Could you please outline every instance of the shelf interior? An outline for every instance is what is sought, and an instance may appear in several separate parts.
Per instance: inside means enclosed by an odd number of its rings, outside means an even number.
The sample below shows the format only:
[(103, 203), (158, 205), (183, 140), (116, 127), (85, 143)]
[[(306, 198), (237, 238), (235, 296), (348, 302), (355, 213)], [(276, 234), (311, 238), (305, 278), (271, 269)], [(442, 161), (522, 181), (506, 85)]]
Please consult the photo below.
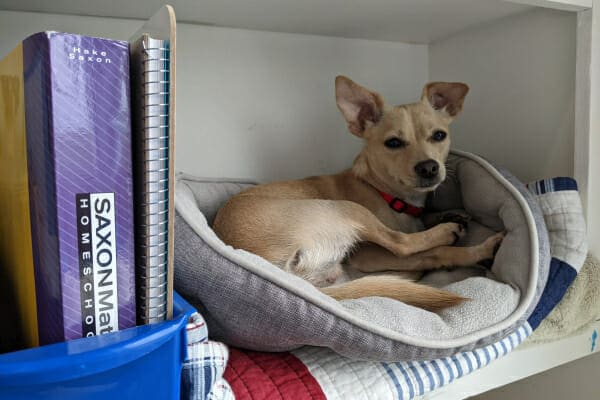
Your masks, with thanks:
[[(341, 0), (252, 0), (171, 0), (179, 22), (276, 32), (280, 32), (413, 43), (429, 43), (477, 25), (528, 10), (531, 6), (498, 0), (374, 0), (364, 2)], [(91, 2), (75, 0), (55, 0), (51, 2), (42, 0), (0, 0), (0, 10), (24, 11), (74, 15), (135, 19), (148, 19), (164, 1), (156, 0), (129, 0), (125, 2), (117, 2), (113, 0), (98, 0)]]

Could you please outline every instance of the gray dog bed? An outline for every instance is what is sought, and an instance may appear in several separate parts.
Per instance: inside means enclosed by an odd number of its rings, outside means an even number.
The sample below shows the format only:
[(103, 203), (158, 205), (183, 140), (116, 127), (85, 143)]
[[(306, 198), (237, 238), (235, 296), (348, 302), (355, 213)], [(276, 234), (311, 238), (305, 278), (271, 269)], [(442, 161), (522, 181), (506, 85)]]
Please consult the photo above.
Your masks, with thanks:
[(208, 323), (212, 337), (232, 345), (255, 350), (272, 351), (290, 350), (306, 345), (328, 347), (345, 356), (364, 359), (392, 361), (436, 358), (486, 345), (506, 336), (528, 319), (538, 302), (547, 279), (550, 258), (547, 233), (541, 212), (526, 188), (506, 171), (499, 171), (478, 156), (456, 151), (449, 157), (449, 166), (456, 174), (444, 182), (431, 197), (430, 210), (438, 211), (463, 209), (473, 217), (467, 235), (458, 245), (477, 244), (494, 232), (504, 230), (508, 232), (490, 269), (478, 267), (430, 272), (421, 281), (430, 285), (442, 287), (472, 300), (436, 314), (386, 298), (374, 297), (338, 302), (323, 294), (306, 281), (285, 272), (256, 255), (227, 246), (215, 235), (210, 226), (219, 208), (230, 197), (251, 184), (229, 181), (206, 180), (179, 174), (176, 186), (175, 265), (175, 288), (202, 312)]

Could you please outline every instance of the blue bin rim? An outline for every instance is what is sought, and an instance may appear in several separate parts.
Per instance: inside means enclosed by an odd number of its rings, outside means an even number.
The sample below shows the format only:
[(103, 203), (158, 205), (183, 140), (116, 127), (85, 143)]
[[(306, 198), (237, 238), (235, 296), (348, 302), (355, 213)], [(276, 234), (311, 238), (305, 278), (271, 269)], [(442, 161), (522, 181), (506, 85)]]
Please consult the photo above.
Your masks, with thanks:
[(149, 325), (139, 326), (108, 334), (89, 338), (84, 338), (0, 355), (0, 386), (17, 386), (58, 382), (66, 381), (110, 370), (131, 362), (150, 353), (158, 348), (178, 334), (183, 334), (182, 357), (186, 356), (185, 352), (186, 346), (185, 327), (190, 317), (196, 310), (178, 294), (174, 292), (174, 319), (167, 321)]

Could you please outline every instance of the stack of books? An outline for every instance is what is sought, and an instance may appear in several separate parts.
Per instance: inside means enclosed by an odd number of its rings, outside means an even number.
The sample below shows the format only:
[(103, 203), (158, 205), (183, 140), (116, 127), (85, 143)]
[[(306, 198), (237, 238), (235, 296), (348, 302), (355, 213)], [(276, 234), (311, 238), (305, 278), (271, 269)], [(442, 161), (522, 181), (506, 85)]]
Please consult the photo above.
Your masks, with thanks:
[(174, 135), (175, 23), (172, 8), (166, 6), (128, 42), (55, 32), (43, 32), (30, 36), (0, 61), (0, 216), (0, 275), (12, 292), (11, 306), (21, 341), (11, 347), (30, 347), (113, 332), (142, 324), (162, 321), (172, 316)]

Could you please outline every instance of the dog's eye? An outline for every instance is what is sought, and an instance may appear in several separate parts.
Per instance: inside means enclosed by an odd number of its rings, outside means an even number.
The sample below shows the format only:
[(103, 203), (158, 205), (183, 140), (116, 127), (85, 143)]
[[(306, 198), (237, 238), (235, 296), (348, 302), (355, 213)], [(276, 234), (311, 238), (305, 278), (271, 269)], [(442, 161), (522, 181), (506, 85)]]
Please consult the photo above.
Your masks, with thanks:
[(394, 149), (405, 147), (407, 143), (401, 139), (397, 138), (390, 138), (385, 141), (384, 144), (387, 148)]
[(447, 133), (443, 131), (439, 130), (437, 131), (435, 131), (432, 136), (432, 140), (439, 142), (444, 140), (447, 136)]
[(433, 133), (431, 137), (433, 141), (441, 142), (442, 141), (447, 137), (447, 133), (443, 131), (439, 130)]

